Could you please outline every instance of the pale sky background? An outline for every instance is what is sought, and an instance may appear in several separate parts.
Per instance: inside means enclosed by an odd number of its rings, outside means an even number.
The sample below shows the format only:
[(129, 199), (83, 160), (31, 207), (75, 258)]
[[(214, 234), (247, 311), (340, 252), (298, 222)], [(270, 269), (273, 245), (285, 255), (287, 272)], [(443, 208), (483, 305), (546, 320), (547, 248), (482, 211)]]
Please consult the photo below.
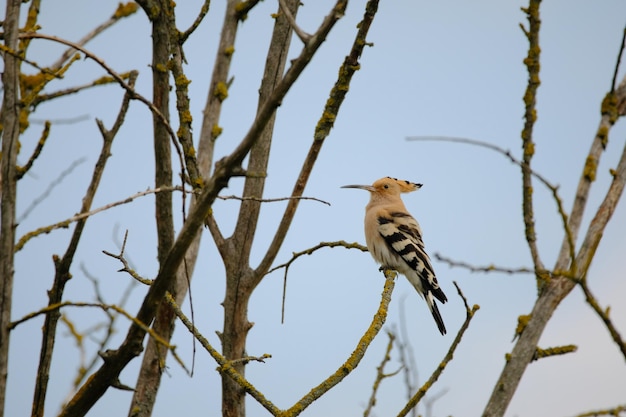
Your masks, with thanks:
[[(376, 46), (366, 49), (334, 128), (324, 146), (305, 194), (331, 202), (331, 207), (304, 200), (276, 262), (283, 263), (294, 253), (328, 240), (364, 241), (362, 219), (368, 193), (338, 188), (344, 184), (368, 183), (387, 175), (425, 184), (421, 190), (403, 199), (422, 226), (427, 250), (476, 265), (531, 266), (522, 230), (520, 169), (492, 151), (457, 144), (405, 141), (406, 136), (429, 135), (465, 137), (487, 141), (520, 155), (527, 42), (518, 24), (527, 24), (521, 2), (448, 0), (435, 2), (406, 0), (397, 2), (382, 1), (368, 38)], [(322, 250), (291, 265), (288, 284), (285, 325), (280, 323), (283, 271), (267, 276), (250, 299), (249, 320), (255, 322), (246, 347), (250, 355), (272, 354), (265, 364), (249, 364), (247, 378), (280, 408), (287, 408), (341, 365), (351, 352), (377, 309), (384, 281), (369, 254), (339, 248)], [(584, 159), (598, 125), (600, 103), (609, 88), (626, 18), (626, 2), (617, 0), (557, 1), (542, 4), (541, 66), (534, 168), (556, 184), (569, 211)], [(475, 416), (481, 413), (504, 364), (518, 316), (530, 312), (537, 292), (532, 275), (474, 274), (434, 261), (435, 270), (450, 302), (440, 308), (449, 332), (442, 338), (423, 302), (403, 277), (397, 281), (386, 327), (399, 327), (402, 306), (421, 381), (426, 379), (444, 356), (466, 314), (452, 283), (457, 280), (471, 304), (481, 305), (452, 361), (429, 395), (448, 391), (435, 403), (433, 416)], [(626, 403), (626, 366), (606, 329), (576, 288), (557, 310), (540, 341), (542, 347), (577, 344), (578, 352), (530, 364), (506, 416), (567, 416)], [(87, 116), (87, 120), (72, 125), (54, 124), (48, 143), (29, 175), (20, 183), (18, 213), (23, 213), (73, 161), (83, 157), (87, 160), (18, 226), (18, 236), (40, 226), (63, 220), (77, 212), (102, 142), (93, 119), (101, 118), (109, 128), (117, 113), (123, 92), (116, 86), (106, 86), (40, 106), (34, 117), (39, 120)], [(348, 53), (366, 1), (354, 1), (279, 109), (266, 189), (266, 197), (288, 196), (312, 139), (313, 132), (344, 56)], [(129, 229), (127, 252), (139, 274), (153, 278), (157, 270), (152, 196), (133, 203), (95, 216), (87, 224), (66, 291), (65, 300), (94, 301), (94, 289), (79, 267), (81, 263), (98, 279), (106, 302), (118, 303), (130, 280), (102, 250), (117, 252), (116, 241)], [(236, 146), (253, 119), (276, 0), (266, 0), (255, 8), (240, 30), (230, 75), (236, 77), (224, 104), (216, 160)], [(116, 201), (153, 186), (152, 119), (144, 105), (134, 101), (116, 141), (94, 207)], [(199, 348), (192, 379), (170, 359), (153, 415), (220, 415), (220, 381), (215, 362)], [(589, 284), (603, 307), (611, 305), (611, 315), (622, 334), (626, 334), (626, 233), (626, 212), (622, 201), (608, 227), (589, 274)], [(14, 318), (45, 306), (54, 274), (51, 255), (64, 253), (71, 233), (65, 229), (33, 240), (16, 257)], [(138, 92), (151, 97), (150, 28), (141, 10), (87, 45), (118, 72), (139, 69)], [(363, 413), (388, 340), (382, 331), (357, 369), (340, 384), (305, 411), (302, 416), (355, 416)], [(223, 268), (207, 230), (192, 285), (196, 324), (215, 347), (220, 347), (215, 331), (222, 329)], [(21, 416), (30, 413), (43, 318), (19, 326), (12, 334), (7, 416)], [(185, 46), (196, 138), (198, 134), (223, 14), (223, 2), (213, 1), (208, 18)], [(76, 41), (115, 11), (117, 1), (65, 1), (42, 1), (40, 24), (43, 32)], [(46, 415), (55, 415), (70, 392), (80, 353), (61, 325), (52, 368)], [(552, 267), (564, 233), (548, 190), (536, 183), (535, 201), (538, 242), (544, 264)], [(621, 120), (612, 132), (588, 205), (585, 227), (603, 197), (624, 144), (625, 124)], [(378, 417), (396, 415), (406, 401), (402, 377), (384, 380), (373, 412)], [(284, 210), (284, 202), (264, 205), (252, 261), (259, 261)], [(92, 410), (89, 416), (126, 416), (132, 394), (110, 389)], [(92, 60), (76, 62), (63, 81), (52, 83), (46, 92), (94, 80), (104, 73)], [(306, 31), (314, 30), (333, 2), (306, 1), (297, 19)], [(63, 49), (51, 42), (34, 40), (29, 58), (44, 66), (54, 61)], [(225, 235), (230, 234), (238, 206), (235, 201), (217, 201), (213, 208)], [(64, 311), (82, 332), (104, 317), (99, 311), (73, 308)], [(187, 364), (191, 365), (192, 345), (188, 332), (179, 324), (173, 341)], [(188, 28), (202, 1), (178, 1), (179, 28)], [(24, 164), (42, 129), (34, 122), (22, 140)], [(140, 359), (134, 360), (121, 376), (122, 383), (134, 386)], [(127, 311), (135, 313), (146, 289), (135, 287)], [(122, 318), (110, 347), (117, 348), (129, 324)], [(249, 417), (269, 415), (251, 398), (247, 405)], [(233, 179), (224, 195), (241, 193), (242, 180)], [(398, 369), (398, 353), (394, 350), (388, 372)], [(300, 51), (300, 41), (292, 41), (293, 56)]]

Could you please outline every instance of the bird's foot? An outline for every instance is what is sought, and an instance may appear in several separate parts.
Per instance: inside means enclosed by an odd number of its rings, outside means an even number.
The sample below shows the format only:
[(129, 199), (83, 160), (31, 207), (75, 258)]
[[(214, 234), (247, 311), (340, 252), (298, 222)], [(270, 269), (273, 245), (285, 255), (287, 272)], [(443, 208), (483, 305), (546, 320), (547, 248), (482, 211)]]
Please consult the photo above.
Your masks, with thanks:
[(385, 273), (383, 272), (387, 270), (392, 271), (396, 271), (395, 268), (388, 266), (384, 266), (384, 265), (379, 268), (379, 271)]

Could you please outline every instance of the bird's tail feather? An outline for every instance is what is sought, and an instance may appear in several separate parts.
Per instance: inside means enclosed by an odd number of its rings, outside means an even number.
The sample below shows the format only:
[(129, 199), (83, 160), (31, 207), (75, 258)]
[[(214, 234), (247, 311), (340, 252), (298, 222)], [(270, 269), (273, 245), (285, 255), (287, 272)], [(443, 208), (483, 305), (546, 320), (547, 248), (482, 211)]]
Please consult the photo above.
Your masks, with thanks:
[(425, 299), (427, 302), (429, 308), (441, 334), (444, 335), (447, 333), (442, 317), (436, 304), (434, 301), (433, 294), (429, 292), (426, 295)]

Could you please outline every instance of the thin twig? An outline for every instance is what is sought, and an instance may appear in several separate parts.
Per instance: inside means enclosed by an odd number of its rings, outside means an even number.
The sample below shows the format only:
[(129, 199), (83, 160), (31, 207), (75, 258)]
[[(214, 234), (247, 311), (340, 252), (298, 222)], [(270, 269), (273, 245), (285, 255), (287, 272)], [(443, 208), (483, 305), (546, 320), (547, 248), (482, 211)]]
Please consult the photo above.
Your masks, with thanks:
[(526, 267), (514, 268), (508, 268), (504, 267), (496, 266), (492, 264), (487, 266), (477, 266), (473, 265), (460, 261), (455, 261), (449, 258), (443, 256), (438, 253), (434, 253), (434, 257), (439, 261), (443, 262), (447, 264), (451, 267), (458, 267), (466, 269), (473, 273), (476, 272), (488, 273), (491, 272), (497, 272), (510, 274), (525, 273), (535, 273), (532, 269)]
[(263, 203), (264, 202), (274, 202), (287, 201), (292, 199), (307, 200), (317, 201), (326, 205), (331, 206), (329, 202), (313, 197), (295, 196), (276, 198), (271, 198), (269, 199), (265, 198), (247, 197), (243, 197), (232, 195), (228, 196), (219, 196), (216, 198), (223, 200), (233, 200), (231, 199), (242, 201), (254, 201)]
[[(400, 361), (404, 370), (404, 383), (406, 391), (406, 401), (409, 402), (418, 383), (419, 385), (419, 375), (413, 349), (410, 340), (408, 336), (405, 304), (406, 296), (402, 296), (400, 300), (400, 341), (398, 345), (399, 347)], [(414, 407), (411, 411), (411, 416), (416, 417), (418, 414), (418, 408)]]
[(615, 407), (606, 409), (595, 410), (579, 414), (574, 417), (590, 417), (609, 416), (618, 417), (622, 415), (622, 414), (626, 415), (626, 404), (622, 405), (619, 405)]
[(211, 0), (205, 0), (199, 12), (194, 21), (188, 29), (181, 33), (178, 38), (178, 42), (183, 45), (191, 34), (198, 28), (200, 24), (208, 13), (209, 11)]
[[(96, 37), (122, 18), (129, 16), (136, 12), (137, 8), (133, 1), (125, 4), (119, 3), (117, 9), (111, 16), (111, 17), (99, 25), (88, 33), (75, 44), (83, 46)], [(59, 69), (69, 57), (73, 55), (76, 48), (70, 46), (50, 68)]]
[(125, 82), (121, 75), (108, 66), (102, 59), (79, 44), (55, 36), (32, 32), (20, 33), (20, 38), (27, 39), (35, 38), (48, 40), (66, 45), (79, 51), (102, 67), (107, 73), (111, 75), (120, 86), (129, 93), (131, 98), (139, 101), (145, 104), (150, 110), (163, 124), (167, 130), (172, 140), (172, 142), (178, 154), (181, 166), (184, 167), (182, 151), (178, 143), (177, 136), (166, 117), (161, 113), (151, 101), (135, 91), (134, 87)]
[[(439, 136), (413, 136), (405, 138), (410, 141), (435, 141), (457, 143), (467, 144), (492, 150), (504, 156), (513, 163), (524, 169), (524, 163), (513, 156), (510, 150), (506, 150), (494, 144), (487, 142), (468, 138)], [(555, 201), (565, 232), (570, 256), (570, 260), (574, 258), (575, 254), (574, 237), (569, 225), (569, 217), (563, 206), (563, 202), (558, 192), (559, 186), (551, 183), (543, 176), (529, 167), (526, 167), (532, 176), (534, 177), (550, 190)]]
[[(109, 76), (103, 76), (89, 83), (60, 90), (47, 94), (39, 94), (31, 100), (30, 106), (35, 109), (40, 103), (61, 97), (77, 93), (84, 90), (97, 86), (101, 86), (117, 82), (114, 78)], [(69, 118), (69, 122), (68, 122), (67, 119), (58, 121), (51, 121), (55, 124), (65, 123), (73, 123), (75, 121)], [(119, 75), (124, 79), (131, 77), (131, 72), (126, 72)], [(79, 120), (83, 120), (86, 116), (82, 116)]]
[(614, 92), (617, 87), (616, 82), (617, 84), (617, 78), (622, 57), (626, 44), (626, 26), (623, 31), (621, 43), (618, 54), (615, 66), (613, 77), (611, 83), (611, 87), (610, 92)]
[(313, 402), (319, 398), (339, 383), (358, 366), (367, 349), (382, 327), (386, 319), (387, 313), (395, 283), (393, 282), (397, 276), (396, 272), (391, 270), (384, 270), (385, 282), (380, 304), (369, 327), (359, 341), (355, 349), (345, 363), (340, 366), (335, 373), (330, 376), (315, 387), (294, 405), (284, 412), (284, 415), (294, 416), (298, 415)]
[(181, 321), (219, 365), (219, 372), (227, 374), (244, 389), (274, 416), (280, 415), (281, 410), (270, 401), (241, 375), (234, 366), (228, 366), (229, 361), (217, 351), (186, 316), (169, 293), (166, 293), (165, 300), (170, 305), (177, 316)]
[(388, 378), (394, 376), (400, 372), (404, 367), (400, 367), (397, 371), (390, 373), (385, 373), (384, 368), (391, 358), (390, 354), (392, 349), (395, 338), (394, 334), (388, 331), (387, 334), (389, 339), (385, 353), (382, 360), (380, 364), (377, 368), (377, 372), (375, 380), (373, 386), (371, 395), (366, 408), (363, 414), (364, 417), (368, 417), (376, 403), (376, 395), (383, 379)]
[(533, 361), (548, 357), (562, 355), (570, 353), (576, 352), (578, 348), (576, 345), (565, 345), (563, 346), (552, 347), (544, 349), (537, 347)]
[[(527, 15), (529, 26), (528, 31), (524, 31), (529, 43), (528, 53), (524, 61), (528, 71), (528, 83), (523, 98), (525, 106), (524, 118), (525, 122), (521, 133), (523, 153), (521, 170), (522, 174), (522, 187), (523, 201), (522, 205), (526, 239), (536, 272), (545, 270), (540, 257), (537, 245), (537, 236), (535, 230), (535, 226), (533, 202), (533, 192), (531, 168), (531, 161), (535, 152), (535, 144), (533, 140), (533, 131), (537, 117), (536, 102), (536, 96), (540, 81), (539, 75), (540, 71), (540, 58), (539, 33), (541, 22), (539, 10), (540, 0), (530, 0), (528, 8), (523, 10)], [(537, 283), (540, 287), (543, 283), (538, 279)], [(573, 253), (573, 247), (569, 253)]]
[(161, 187), (153, 189), (149, 189), (132, 195), (123, 200), (107, 204), (91, 211), (80, 213), (62, 221), (47, 226), (41, 227), (25, 234), (21, 237), (16, 245), (16, 250), (22, 249), (25, 244), (31, 239), (42, 234), (47, 234), (54, 230), (61, 228), (67, 228), (72, 223), (89, 217), (117, 206), (130, 203), (138, 198), (152, 194), (161, 192), (182, 191), (182, 186), (172, 186), (170, 187)]
[[(370, 0), (366, 3), (364, 16), (358, 26), (358, 30), (352, 45), (350, 53), (345, 59), (339, 71), (339, 76), (332, 89), (321, 116), (317, 124), (313, 135), (314, 139), (294, 185), (291, 195), (295, 197), (302, 195), (321, 149), (333, 126), (341, 106), (349, 89), (350, 83), (355, 73), (360, 67), (359, 60), (366, 44), (366, 38), (378, 8), (378, 0)], [(264, 272), (271, 267), (281, 247), (299, 204), (299, 200), (291, 200), (288, 204), (271, 243), (266, 252), (264, 257), (255, 270), (260, 273), (260, 279), (264, 276)], [(324, 19), (327, 21), (334, 17), (338, 18), (343, 13), (347, 3), (339, 1), (331, 13)], [(312, 39), (317, 38), (317, 32)]]
[(348, 249), (357, 249), (363, 252), (367, 252), (367, 246), (364, 246), (359, 243), (355, 242), (349, 243), (344, 240), (339, 240), (331, 242), (321, 242), (316, 245), (312, 247), (299, 252), (293, 252), (291, 259), (284, 263), (274, 267), (267, 272), (268, 275), (275, 271), (282, 268), (288, 268), (295, 260), (304, 255), (312, 255), (316, 251), (323, 248), (335, 248), (339, 246)]
[(55, 187), (62, 183), (64, 179), (72, 173), (74, 169), (87, 160), (87, 157), (82, 157), (74, 161), (51, 182), (43, 193), (34, 199), (19, 217), (18, 219), (18, 223), (23, 222), (37, 206), (41, 204), (44, 200), (50, 196)]
[(40, 138), (31, 156), (26, 164), (22, 167), (18, 167), (18, 179), (21, 179), (31, 168), (37, 158), (40, 154), (49, 136), (51, 125), (50, 121), (46, 121)]
[(339, 246), (349, 249), (358, 249), (365, 252), (369, 251), (366, 247), (356, 242), (350, 243), (343, 241), (327, 242), (323, 242), (313, 247), (300, 252), (295, 252), (290, 260), (269, 270), (266, 275), (271, 273), (281, 268), (285, 268), (285, 271), (283, 281), (283, 292), (281, 314), (281, 323), (284, 323), (285, 309), (286, 291), (288, 271), (290, 266), (295, 260), (304, 255), (310, 255), (319, 249), (326, 247), (333, 248)]
[[(189, 374), (189, 371), (175, 351), (176, 346), (171, 345), (164, 340), (150, 328), (141, 322), (121, 307), (114, 304), (108, 304), (65, 301), (60, 303), (49, 305), (39, 310), (27, 314), (21, 318), (9, 324), (9, 329), (13, 330), (19, 325), (39, 316), (47, 314), (53, 311), (56, 311), (65, 307), (93, 307), (98, 308), (106, 312), (112, 310), (120, 314), (137, 325), (141, 327), (153, 338), (160, 344), (170, 350), (173, 355), (184, 370)], [(106, 352), (100, 354), (106, 356)]]
[(605, 325), (611, 335), (612, 338), (620, 350), (625, 360), (626, 358), (626, 344), (609, 316), (610, 312), (610, 306), (603, 310), (600, 306), (599, 303), (588, 286), (586, 276), (577, 281), (582, 290), (588, 303)]
[(436, 369), (430, 377), (415, 394), (402, 410), (398, 414), (399, 417), (407, 415), (411, 409), (415, 407), (427, 392), (438, 379), (449, 363), (453, 358), (454, 353), (459, 344), (473, 317), (480, 307), (475, 304), (471, 309), (469, 306), (466, 299), (457, 283), (453, 282), (459, 295), (462, 299), (466, 309), (466, 318), (455, 338), (447, 353)]

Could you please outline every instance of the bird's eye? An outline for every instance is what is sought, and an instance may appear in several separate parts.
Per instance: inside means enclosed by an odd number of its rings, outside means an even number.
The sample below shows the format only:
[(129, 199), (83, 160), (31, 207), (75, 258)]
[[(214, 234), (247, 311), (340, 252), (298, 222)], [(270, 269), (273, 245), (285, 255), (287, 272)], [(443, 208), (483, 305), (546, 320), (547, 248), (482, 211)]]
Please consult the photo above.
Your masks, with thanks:
[(388, 189), (389, 187), (388, 183), (387, 185), (386, 183), (384, 186), (385, 189)]

